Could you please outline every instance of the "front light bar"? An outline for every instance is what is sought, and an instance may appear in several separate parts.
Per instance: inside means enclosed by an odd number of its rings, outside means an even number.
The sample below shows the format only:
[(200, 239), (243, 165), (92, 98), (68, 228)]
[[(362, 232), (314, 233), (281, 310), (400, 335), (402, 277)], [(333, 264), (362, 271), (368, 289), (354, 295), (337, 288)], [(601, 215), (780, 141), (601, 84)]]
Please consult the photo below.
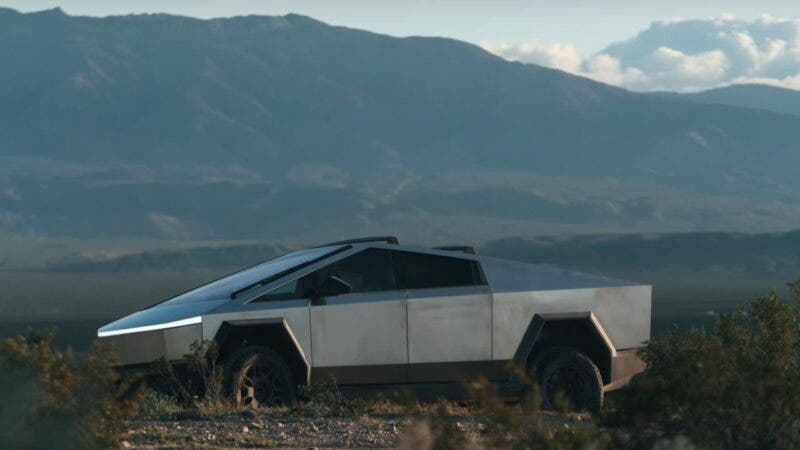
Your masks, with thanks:
[(201, 323), (201, 315), (189, 318), (165, 323), (144, 326), (108, 331), (97, 331), (97, 337), (106, 337), (134, 333), (158, 330), (178, 327), (197, 324)]

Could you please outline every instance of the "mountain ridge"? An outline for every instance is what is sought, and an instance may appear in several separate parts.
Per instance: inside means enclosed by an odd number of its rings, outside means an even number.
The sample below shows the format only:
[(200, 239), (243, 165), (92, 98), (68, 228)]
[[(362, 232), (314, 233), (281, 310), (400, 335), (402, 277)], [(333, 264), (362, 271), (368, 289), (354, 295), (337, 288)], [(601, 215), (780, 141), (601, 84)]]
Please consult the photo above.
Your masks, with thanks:
[(745, 107), (766, 110), (785, 114), (800, 115), (800, 91), (781, 87), (757, 84), (736, 84), (729, 86), (708, 90), (693, 94), (685, 94), (684, 96), (696, 101), (721, 104), (738, 107)]
[[(800, 219), (800, 183), (793, 170), (799, 164), (800, 118), (766, 111), (636, 93), (539, 66), (508, 62), (471, 44), (445, 38), (412, 37), (398, 38), (328, 24), (303, 16), (246, 16), (209, 20), (159, 14), (97, 18), (73, 17), (62, 12), (18, 14), (0, 12), (0, 60), (10, 61), (0, 81), (0, 231), (37, 235), (163, 236), (173, 238), (259, 237), (313, 232), (322, 216), (331, 222), (328, 233), (377, 230), (402, 231), (424, 222), (442, 236), (493, 235), (510, 227), (538, 232), (604, 230), (788, 229)], [(75, 165), (67, 175), (52, 171), (57, 164)]]

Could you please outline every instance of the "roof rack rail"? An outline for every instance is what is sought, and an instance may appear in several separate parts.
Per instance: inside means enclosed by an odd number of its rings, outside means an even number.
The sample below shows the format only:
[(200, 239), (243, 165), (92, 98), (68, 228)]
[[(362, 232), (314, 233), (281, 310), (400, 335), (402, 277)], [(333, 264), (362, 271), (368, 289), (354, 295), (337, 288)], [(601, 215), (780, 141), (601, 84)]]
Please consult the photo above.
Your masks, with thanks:
[(386, 243), (398, 245), (399, 241), (397, 237), (389, 236), (384, 236), (382, 237), (368, 237), (351, 239), (328, 243), (318, 247), (322, 247), (336, 245), (354, 244), (372, 242), (386, 242)]
[(434, 247), (435, 250), (452, 251), (462, 252), (468, 254), (476, 254), (474, 248), (470, 246), (440, 246), (438, 247)]

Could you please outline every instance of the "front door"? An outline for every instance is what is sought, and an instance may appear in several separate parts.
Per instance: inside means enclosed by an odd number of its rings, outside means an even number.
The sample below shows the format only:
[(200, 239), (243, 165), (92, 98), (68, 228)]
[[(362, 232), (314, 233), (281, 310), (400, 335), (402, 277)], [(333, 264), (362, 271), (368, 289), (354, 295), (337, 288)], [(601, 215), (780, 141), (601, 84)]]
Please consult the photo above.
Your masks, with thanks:
[(318, 286), (331, 275), (351, 286), (351, 293), (314, 299), (310, 308), (313, 364), (312, 377), (315, 381), (323, 381), (332, 375), (341, 384), (399, 383), (405, 382), (408, 357), (405, 293), (397, 289), (390, 251), (381, 249), (366, 249), (323, 268), (312, 274)]

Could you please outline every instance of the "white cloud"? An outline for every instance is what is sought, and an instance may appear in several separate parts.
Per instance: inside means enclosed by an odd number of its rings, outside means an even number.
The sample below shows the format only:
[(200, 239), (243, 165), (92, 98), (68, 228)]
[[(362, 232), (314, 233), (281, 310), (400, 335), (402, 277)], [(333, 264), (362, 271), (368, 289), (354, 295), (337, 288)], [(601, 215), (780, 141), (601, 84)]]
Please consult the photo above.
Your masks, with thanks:
[(582, 61), (574, 45), (564, 43), (544, 44), (534, 40), (513, 46), (503, 43), (496, 44), (488, 43), (483, 44), (484, 48), (493, 53), (501, 55), (511, 60), (528, 62), (555, 68), (571, 72), (579, 72)]
[(647, 69), (646, 78), (638, 85), (643, 89), (669, 90), (677, 86), (682, 90), (689, 90), (716, 85), (724, 81), (730, 68), (730, 63), (726, 55), (721, 50), (716, 50), (690, 55), (669, 47), (661, 46), (652, 53)]
[(638, 85), (646, 81), (646, 76), (640, 69), (633, 67), (623, 68), (619, 59), (606, 54), (598, 54), (588, 59), (583, 63), (581, 71), (573, 72), (589, 76), (601, 82), (616, 85), (625, 86)]
[(574, 45), (566, 43), (549, 44), (533, 41), (512, 45), (504, 43), (484, 44), (484, 48), (507, 59), (533, 63), (556, 68), (607, 83), (641, 91), (658, 90), (695, 91), (735, 83), (756, 82), (798, 89), (800, 85), (800, 20), (783, 19), (766, 15), (752, 21), (737, 20), (732, 14), (722, 14), (710, 20), (676, 19), (654, 22), (648, 29), (627, 41), (610, 45), (598, 53), (587, 58), (581, 58)]

